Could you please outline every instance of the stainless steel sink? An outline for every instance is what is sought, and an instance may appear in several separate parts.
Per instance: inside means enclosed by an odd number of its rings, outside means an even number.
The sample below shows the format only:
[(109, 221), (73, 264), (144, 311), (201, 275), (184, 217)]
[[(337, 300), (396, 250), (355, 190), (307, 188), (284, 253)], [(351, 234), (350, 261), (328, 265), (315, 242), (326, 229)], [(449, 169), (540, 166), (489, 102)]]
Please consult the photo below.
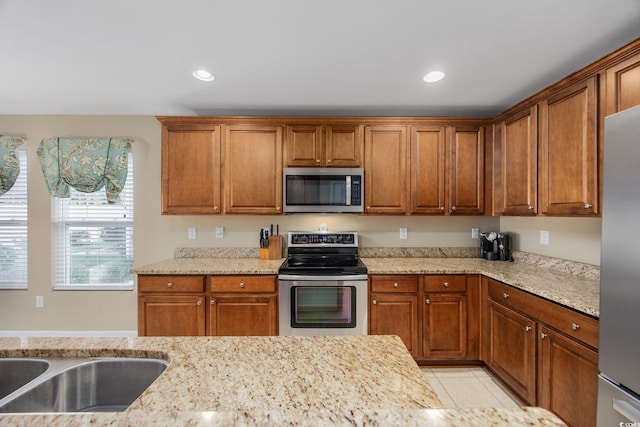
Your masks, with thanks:
[(0, 360), (0, 399), (2, 399), (38, 377), (46, 371), (50, 364), (45, 360), (40, 359), (18, 358), (5, 358)]
[(52, 358), (47, 360), (50, 368), (36, 379), (0, 400), (0, 413), (59, 412), (115, 412), (124, 410), (149, 387), (168, 366), (166, 361), (158, 359), (126, 358)]

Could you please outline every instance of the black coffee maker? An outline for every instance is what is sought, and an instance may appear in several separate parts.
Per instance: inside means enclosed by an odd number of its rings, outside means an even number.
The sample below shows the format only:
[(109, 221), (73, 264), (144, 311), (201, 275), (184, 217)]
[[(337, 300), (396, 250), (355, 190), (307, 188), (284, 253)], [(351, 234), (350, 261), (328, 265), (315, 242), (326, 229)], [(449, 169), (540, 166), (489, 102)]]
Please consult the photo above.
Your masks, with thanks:
[(510, 237), (508, 233), (492, 232), (482, 232), (480, 235), (480, 241), (481, 257), (490, 260), (512, 261), (510, 249)]

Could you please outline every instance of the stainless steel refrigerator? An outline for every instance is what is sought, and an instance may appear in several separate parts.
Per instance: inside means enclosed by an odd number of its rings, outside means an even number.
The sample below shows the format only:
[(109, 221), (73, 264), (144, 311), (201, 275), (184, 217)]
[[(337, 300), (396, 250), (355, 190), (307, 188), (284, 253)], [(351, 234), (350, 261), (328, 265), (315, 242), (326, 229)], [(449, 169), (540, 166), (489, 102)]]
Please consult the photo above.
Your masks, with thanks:
[(598, 404), (597, 426), (606, 427), (625, 425), (640, 425), (640, 106), (606, 117), (604, 127), (604, 151), (601, 272), (599, 361)]

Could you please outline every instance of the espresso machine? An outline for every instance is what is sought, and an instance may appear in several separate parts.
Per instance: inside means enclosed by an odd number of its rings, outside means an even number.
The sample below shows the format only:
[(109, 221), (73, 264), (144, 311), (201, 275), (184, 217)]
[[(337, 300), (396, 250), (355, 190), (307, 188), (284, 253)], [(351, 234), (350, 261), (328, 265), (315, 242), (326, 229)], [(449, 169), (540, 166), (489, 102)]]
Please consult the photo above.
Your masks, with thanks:
[(490, 260), (512, 261), (510, 249), (510, 237), (508, 233), (494, 232), (482, 232), (480, 235), (480, 247), (481, 257)]

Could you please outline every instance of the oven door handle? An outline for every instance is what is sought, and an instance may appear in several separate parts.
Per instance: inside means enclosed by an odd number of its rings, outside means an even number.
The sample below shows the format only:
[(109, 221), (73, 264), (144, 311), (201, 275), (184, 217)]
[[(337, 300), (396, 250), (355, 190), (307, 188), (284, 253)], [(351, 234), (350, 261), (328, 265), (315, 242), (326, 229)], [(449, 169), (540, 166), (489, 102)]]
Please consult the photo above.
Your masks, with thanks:
[(291, 275), (283, 274), (278, 276), (279, 280), (302, 281), (359, 281), (368, 279), (368, 275), (319, 275), (315, 276), (307, 275)]

